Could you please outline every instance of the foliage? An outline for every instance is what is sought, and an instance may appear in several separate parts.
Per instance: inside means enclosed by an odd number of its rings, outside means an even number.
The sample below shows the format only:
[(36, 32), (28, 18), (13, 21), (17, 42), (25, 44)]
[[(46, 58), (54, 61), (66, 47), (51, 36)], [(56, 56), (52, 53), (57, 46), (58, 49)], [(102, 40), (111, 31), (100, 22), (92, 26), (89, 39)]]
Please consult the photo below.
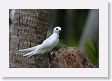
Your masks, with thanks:
[(84, 44), (85, 52), (88, 58), (93, 65), (98, 66), (98, 52), (96, 44), (94, 40), (90, 39), (86, 39), (84, 42)]

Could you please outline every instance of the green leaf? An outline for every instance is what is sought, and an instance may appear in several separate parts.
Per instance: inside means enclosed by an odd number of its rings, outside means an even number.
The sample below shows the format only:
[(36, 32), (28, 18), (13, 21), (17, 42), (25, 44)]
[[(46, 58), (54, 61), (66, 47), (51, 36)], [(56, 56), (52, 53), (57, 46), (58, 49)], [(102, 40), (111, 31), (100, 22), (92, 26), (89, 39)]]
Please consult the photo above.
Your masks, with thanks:
[(98, 64), (98, 53), (97, 49), (95, 45), (96, 45), (94, 41), (90, 39), (86, 39), (84, 42), (84, 44), (85, 52), (88, 57), (88, 58), (93, 65), (97, 66)]

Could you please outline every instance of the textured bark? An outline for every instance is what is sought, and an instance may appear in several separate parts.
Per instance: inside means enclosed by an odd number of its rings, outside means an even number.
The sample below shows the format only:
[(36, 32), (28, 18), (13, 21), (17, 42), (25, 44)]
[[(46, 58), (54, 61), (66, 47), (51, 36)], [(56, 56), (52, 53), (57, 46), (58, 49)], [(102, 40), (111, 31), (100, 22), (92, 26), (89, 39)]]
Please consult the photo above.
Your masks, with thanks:
[(42, 9), (44, 10), (40, 9), (41, 10), (33, 9), (16, 9), (14, 14), (14, 18), (12, 22), (12, 32), (10, 34), (10, 42), (9, 53), (10, 51), (9, 56), (9, 67), (12, 68), (28, 68), (43, 67), (43, 62), (44, 62), (42, 58), (44, 57), (40, 56), (37, 56), (39, 57), (34, 56), (30, 58), (24, 57), (23, 57), (21, 52), (18, 52), (19, 49), (22, 49), (31, 47), (36, 45), (42, 43), (42, 42), (46, 37), (48, 26), (47, 27), (48, 23), (48, 10)]
[(51, 63), (49, 63), (49, 68), (90, 68), (95, 67), (93, 65), (89, 63), (88, 58), (82, 53), (81, 53), (80, 49), (68, 47), (69, 48), (62, 48), (55, 52), (51, 57)]

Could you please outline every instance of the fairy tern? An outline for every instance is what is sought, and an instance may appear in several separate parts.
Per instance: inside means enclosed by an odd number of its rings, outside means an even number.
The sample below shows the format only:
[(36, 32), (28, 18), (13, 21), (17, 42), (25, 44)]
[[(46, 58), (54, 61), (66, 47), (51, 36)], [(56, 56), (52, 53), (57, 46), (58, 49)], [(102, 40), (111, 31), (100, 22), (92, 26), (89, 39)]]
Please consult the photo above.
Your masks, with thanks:
[(50, 37), (43, 41), (43, 43), (30, 48), (18, 50), (19, 51), (23, 52), (24, 51), (29, 51), (29, 53), (23, 55), (23, 56), (27, 56), (30, 57), (37, 54), (44, 54), (51, 51), (58, 43), (59, 41), (59, 34), (61, 30), (62, 32), (61, 27), (58, 26), (54, 28), (53, 33)]

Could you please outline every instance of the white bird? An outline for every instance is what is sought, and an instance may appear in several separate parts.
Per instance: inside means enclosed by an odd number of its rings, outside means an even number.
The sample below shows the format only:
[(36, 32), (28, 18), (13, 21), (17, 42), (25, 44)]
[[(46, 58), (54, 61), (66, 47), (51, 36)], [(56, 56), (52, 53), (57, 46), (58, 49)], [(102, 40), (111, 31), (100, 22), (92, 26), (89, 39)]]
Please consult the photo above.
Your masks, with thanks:
[(43, 43), (30, 48), (19, 50), (17, 51), (31, 51), (29, 53), (22, 55), (24, 56), (28, 56), (28, 57), (32, 56), (36, 54), (44, 54), (51, 51), (58, 43), (59, 41), (59, 34), (61, 30), (62, 32), (61, 27), (58, 27), (58, 26), (54, 28), (53, 33), (50, 37), (43, 41)]

